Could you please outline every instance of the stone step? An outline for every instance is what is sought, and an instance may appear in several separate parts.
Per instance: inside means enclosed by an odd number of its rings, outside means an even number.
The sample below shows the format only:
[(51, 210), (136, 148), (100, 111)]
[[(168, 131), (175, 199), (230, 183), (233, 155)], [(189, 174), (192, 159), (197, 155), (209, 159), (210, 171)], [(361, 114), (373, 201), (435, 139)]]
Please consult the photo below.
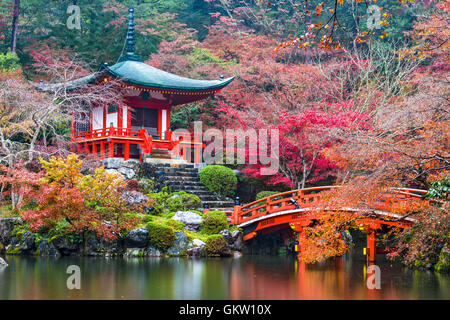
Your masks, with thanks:
[(164, 177), (164, 181), (165, 180), (167, 184), (176, 185), (202, 185), (199, 180), (191, 177), (186, 177), (170, 178)]
[(234, 206), (234, 202), (230, 201), (225, 201), (216, 200), (212, 201), (205, 201), (203, 202), (208, 204), (210, 208), (214, 207), (215, 208), (220, 207), (224, 208), (225, 207), (232, 207)]
[(194, 193), (200, 191), (209, 191), (202, 185), (195, 185), (183, 187), (181, 186), (173, 186), (169, 185), (173, 191), (185, 191), (189, 193)]
[(199, 179), (199, 177), (197, 173), (185, 172), (179, 171), (181, 172), (173, 172), (159, 171), (159, 170), (154, 173), (158, 174), (162, 174), (167, 178), (177, 178), (184, 177), (189, 178), (187, 177)]
[(185, 187), (192, 186), (198, 186), (202, 185), (199, 181), (189, 180), (187, 181), (170, 181), (166, 184), (168, 184), (175, 187), (180, 186), (187, 186)]

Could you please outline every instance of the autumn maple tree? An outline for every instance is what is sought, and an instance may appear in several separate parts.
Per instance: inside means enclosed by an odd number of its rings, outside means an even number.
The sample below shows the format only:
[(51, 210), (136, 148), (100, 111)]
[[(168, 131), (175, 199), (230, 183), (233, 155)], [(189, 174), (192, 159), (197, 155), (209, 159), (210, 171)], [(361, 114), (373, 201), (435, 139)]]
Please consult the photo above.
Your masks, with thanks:
[(26, 170), (16, 170), (10, 174), (8, 178), (2, 177), (2, 183), (14, 183), (17, 193), (21, 194), (22, 199), (18, 206), (21, 211), (21, 218), (27, 222), (32, 231), (46, 232), (57, 227), (62, 234), (69, 233), (82, 233), (93, 230), (98, 236), (108, 240), (116, 239), (122, 232), (131, 230), (137, 223), (135, 215), (130, 213), (131, 209), (123, 199), (122, 194), (126, 185), (122, 178), (117, 174), (106, 173), (103, 167), (96, 169), (94, 175), (83, 175), (80, 171), (82, 164), (77, 155), (70, 154), (67, 159), (51, 157), (49, 161), (40, 160), (44, 169), (42, 173), (31, 173)]

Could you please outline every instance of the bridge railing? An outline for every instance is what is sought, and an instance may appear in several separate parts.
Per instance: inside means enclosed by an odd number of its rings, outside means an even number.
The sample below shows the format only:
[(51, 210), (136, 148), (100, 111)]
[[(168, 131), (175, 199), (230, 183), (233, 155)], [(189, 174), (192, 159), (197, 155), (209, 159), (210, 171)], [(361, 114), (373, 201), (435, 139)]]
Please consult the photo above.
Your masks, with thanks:
[(275, 213), (281, 211), (289, 210), (290, 208), (295, 209), (295, 205), (289, 202), (293, 198), (300, 208), (307, 208), (316, 205), (320, 202), (320, 192), (330, 190), (341, 186), (326, 186), (324, 187), (314, 187), (289, 191), (277, 194), (240, 206), (235, 207), (232, 215), (231, 222), (233, 224), (240, 224), (263, 216), (269, 213)]
[[(291, 199), (295, 200), (299, 208), (310, 208), (319, 204), (321, 200), (321, 192), (331, 190), (337, 188), (341, 188), (341, 186), (325, 186), (323, 187), (316, 187), (294, 190), (272, 195), (241, 206), (235, 206), (230, 221), (232, 225), (238, 225), (258, 218), (266, 215), (297, 208), (294, 203), (290, 203)], [(378, 209), (388, 209), (392, 204), (412, 198), (422, 198), (426, 194), (426, 190), (403, 188), (392, 188), (392, 193), (384, 195), (380, 198), (377, 204)]]

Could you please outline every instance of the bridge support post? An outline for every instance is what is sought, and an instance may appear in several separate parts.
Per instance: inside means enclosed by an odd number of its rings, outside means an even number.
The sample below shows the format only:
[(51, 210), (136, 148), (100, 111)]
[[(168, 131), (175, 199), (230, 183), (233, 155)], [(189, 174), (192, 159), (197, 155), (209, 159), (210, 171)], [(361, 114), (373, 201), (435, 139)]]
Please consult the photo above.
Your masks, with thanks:
[(371, 229), (368, 230), (367, 235), (367, 248), (366, 250), (367, 262), (370, 263), (376, 262), (376, 234), (375, 230), (371, 228)]
[(297, 253), (297, 258), (300, 258), (304, 250), (304, 247), (302, 243), (306, 236), (306, 234), (303, 228), (297, 228), (298, 232), (296, 232), (296, 239), (295, 246), (295, 250)]
[(231, 220), (231, 224), (236, 225), (240, 224), (239, 223), (239, 212), (240, 212), (242, 207), (240, 206), (234, 206), (232, 215)]

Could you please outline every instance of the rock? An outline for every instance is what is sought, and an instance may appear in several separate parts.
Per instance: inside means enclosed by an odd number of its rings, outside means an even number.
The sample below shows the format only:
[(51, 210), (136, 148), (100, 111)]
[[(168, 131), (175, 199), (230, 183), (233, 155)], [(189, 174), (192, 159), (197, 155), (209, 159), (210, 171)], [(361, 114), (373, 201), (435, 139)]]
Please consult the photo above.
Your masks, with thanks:
[(238, 230), (233, 231), (231, 234), (229, 230), (223, 230), (218, 234), (221, 234), (227, 242), (231, 250), (240, 250), (242, 245), (242, 232)]
[(232, 242), (231, 249), (240, 251), (242, 247), (243, 241), (243, 232), (238, 230), (236, 230), (231, 233)]
[(189, 242), (184, 232), (183, 231), (179, 231), (175, 233), (176, 237), (174, 243), (174, 245), (168, 248), (167, 253), (170, 255), (175, 256), (179, 256), (183, 254), (187, 247)]
[(349, 231), (347, 230), (345, 230), (341, 232), (342, 237), (345, 243), (348, 247), (351, 247), (353, 244), (353, 240), (351, 235)]
[(127, 191), (122, 194), (122, 199), (130, 204), (136, 205), (148, 200), (148, 197), (146, 196), (142, 193), (138, 191), (133, 191)]
[(117, 256), (123, 254), (123, 246), (120, 240), (107, 241), (96, 236), (95, 232), (91, 232), (86, 235), (86, 239), (84, 247), (83, 254), (89, 256), (99, 256), (106, 257)]
[(143, 257), (144, 255), (145, 249), (139, 248), (127, 248), (124, 253), (124, 257), (130, 258), (137, 257)]
[(49, 242), (48, 239), (44, 239), (37, 244), (37, 249), (35, 253), (36, 254), (42, 256), (50, 256), (57, 257), (61, 256), (60, 252), (57, 250), (53, 243), (54, 242)]
[(123, 162), (122, 167), (132, 169), (134, 171), (136, 171), (139, 165), (139, 162), (138, 162), (134, 160), (128, 160)]
[(8, 265), (5, 260), (0, 257), (0, 267), (7, 267)]
[(129, 180), (133, 178), (135, 175), (135, 171), (132, 169), (126, 167), (122, 167), (118, 169), (118, 172), (122, 174), (125, 178)]
[(179, 221), (185, 224), (185, 228), (186, 230), (196, 232), (200, 230), (203, 219), (199, 214), (189, 211), (177, 211), (174, 216), (172, 216), (173, 221), (174, 220)]
[(115, 169), (105, 169), (105, 172), (111, 174), (118, 174), (119, 172)]
[(0, 243), (4, 248), (8, 246), (11, 242), (11, 238), (10, 234), (16, 225), (20, 225), (24, 222), (19, 218), (15, 218), (11, 217), (9, 218), (0, 218)]
[(102, 163), (105, 167), (105, 169), (118, 169), (123, 166), (124, 160), (120, 158), (108, 158), (102, 160)]
[(63, 236), (59, 237), (58, 237), (52, 241), (51, 242), (56, 249), (62, 254), (60, 255), (70, 255), (79, 251), (79, 244), (71, 241), (67, 238)]
[(190, 256), (202, 256), (204, 252), (205, 243), (202, 240), (198, 239), (193, 239), (189, 244), (188, 246), (187, 253)]
[(125, 238), (125, 246), (128, 248), (142, 248), (146, 247), (148, 243), (148, 239), (149, 231), (145, 228), (139, 228), (137, 229), (131, 230)]
[(11, 238), (11, 243), (7, 247), (7, 252), (8, 254), (19, 255), (30, 255), (34, 253), (35, 249), (35, 236), (29, 231), (25, 231), (25, 232), (17, 234), (17, 235)]
[(435, 266), (435, 270), (439, 272), (446, 273), (450, 272), (450, 249), (447, 243), (441, 250), (437, 264)]
[(161, 257), (162, 255), (161, 251), (158, 249), (154, 247), (150, 246), (148, 246), (145, 251), (145, 256), (152, 257)]
[(233, 244), (233, 240), (231, 235), (229, 231), (230, 230), (223, 230), (219, 232), (220, 236), (221, 234), (230, 246), (231, 245)]
[(233, 258), (238, 258), (242, 257), (242, 253), (238, 251), (234, 251), (233, 254)]

